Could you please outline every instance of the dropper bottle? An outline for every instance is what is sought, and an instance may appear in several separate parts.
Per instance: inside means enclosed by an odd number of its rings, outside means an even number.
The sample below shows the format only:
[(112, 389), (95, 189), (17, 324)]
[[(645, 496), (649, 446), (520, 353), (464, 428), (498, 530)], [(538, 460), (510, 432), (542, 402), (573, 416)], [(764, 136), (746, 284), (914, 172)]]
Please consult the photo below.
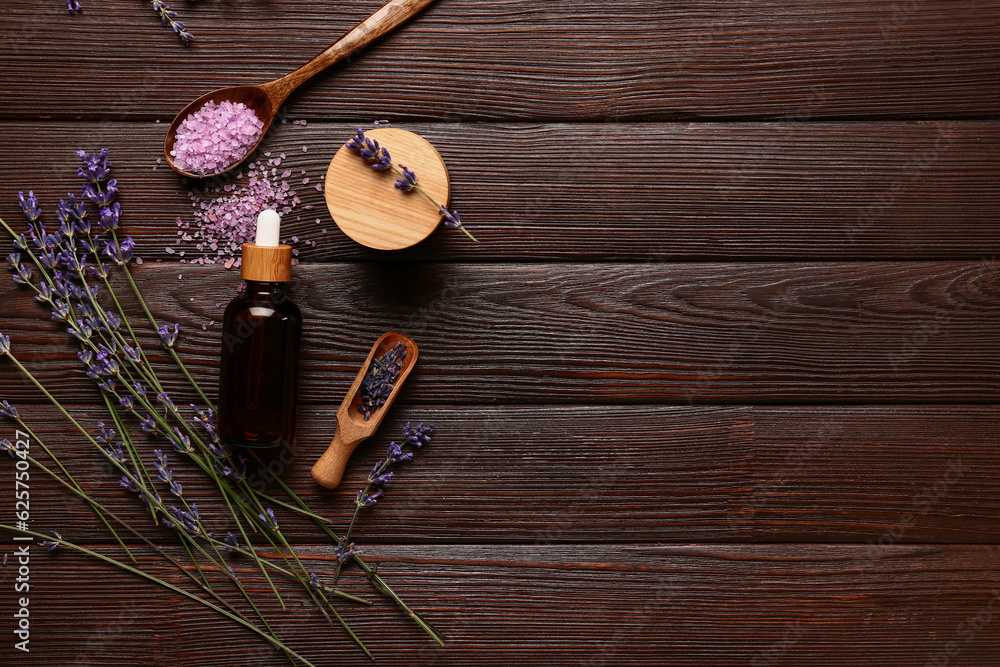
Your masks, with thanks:
[(291, 278), (291, 246), (280, 243), (280, 217), (275, 210), (263, 210), (258, 217), (255, 242), (242, 244), (241, 274), (247, 288), (227, 306), (224, 314), (218, 414), (218, 434), (226, 445), (254, 448), (290, 447), (295, 433), (299, 355), (302, 317), (299, 309), (285, 294), (285, 285)]

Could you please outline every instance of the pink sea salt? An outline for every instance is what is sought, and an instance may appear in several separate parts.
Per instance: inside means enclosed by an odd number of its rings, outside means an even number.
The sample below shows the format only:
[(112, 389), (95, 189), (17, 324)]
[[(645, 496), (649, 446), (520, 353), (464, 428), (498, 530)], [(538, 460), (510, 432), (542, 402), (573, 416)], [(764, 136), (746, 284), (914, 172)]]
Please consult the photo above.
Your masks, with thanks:
[(210, 101), (184, 119), (178, 127), (174, 146), (171, 152), (177, 166), (185, 171), (201, 175), (210, 174), (226, 169), (239, 162), (256, 143), (263, 129), (263, 123), (251, 108), (242, 103), (223, 100), (220, 104)]

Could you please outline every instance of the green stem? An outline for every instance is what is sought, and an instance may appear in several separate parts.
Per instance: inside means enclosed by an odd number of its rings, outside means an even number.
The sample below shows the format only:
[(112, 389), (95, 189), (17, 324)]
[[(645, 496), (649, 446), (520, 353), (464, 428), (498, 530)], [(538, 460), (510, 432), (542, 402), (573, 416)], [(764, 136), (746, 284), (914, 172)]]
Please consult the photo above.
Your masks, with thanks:
[[(281, 641), (265, 632), (239, 615), (228, 611), (186, 590), (148, 573), (95, 551), (67, 541), (62, 540), (61, 545), (101, 560), (129, 572), (137, 575), (176, 593), (201, 604), (236, 622), (262, 637), (277, 648), (288, 653), (309, 667), (316, 667), (314, 664), (290, 648)], [(0, 529), (34, 536), (46, 540), (50, 537), (32, 530), (21, 529), (0, 523)]]
[[(446, 209), (440, 204), (417, 184), (413, 183), (412, 185), (414, 189), (430, 202), (440, 212)], [(460, 223), (456, 226), (462, 231), (472, 240), (477, 243), (480, 242)], [(390, 167), (397, 176), (405, 179), (405, 175), (394, 165)]]
[[(11, 360), (43, 393), (74, 425), (89, 438), (94, 445), (100, 448), (98, 444), (83, 428), (58, 402), (45, 388), (20, 362), (14, 355), (8, 352), (7, 355)], [(19, 422), (33, 439), (38, 443), (50, 458), (54, 461), (70, 481), (82, 491), (81, 487), (47, 447), (20, 418)], [(134, 562), (135, 558), (116, 532), (107, 521), (102, 519), (105, 525), (129, 557)]]

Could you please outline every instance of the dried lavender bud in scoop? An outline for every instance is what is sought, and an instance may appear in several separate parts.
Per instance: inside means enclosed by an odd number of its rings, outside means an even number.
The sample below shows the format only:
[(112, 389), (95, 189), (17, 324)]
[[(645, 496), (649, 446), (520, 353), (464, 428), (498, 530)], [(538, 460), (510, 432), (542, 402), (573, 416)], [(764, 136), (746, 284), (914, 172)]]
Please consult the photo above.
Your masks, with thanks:
[(381, 357), (374, 359), (360, 387), (361, 403), (358, 408), (367, 421), (376, 409), (384, 405), (393, 389), (402, 367), (403, 360), (406, 356), (406, 344), (399, 343)]

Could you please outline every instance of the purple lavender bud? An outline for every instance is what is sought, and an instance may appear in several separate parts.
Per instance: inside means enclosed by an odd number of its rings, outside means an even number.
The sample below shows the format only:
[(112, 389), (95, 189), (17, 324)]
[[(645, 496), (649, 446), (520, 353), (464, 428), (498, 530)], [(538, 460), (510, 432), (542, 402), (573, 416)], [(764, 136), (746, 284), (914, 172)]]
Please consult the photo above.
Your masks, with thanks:
[(145, 387), (138, 382), (133, 382), (132, 386), (138, 396), (145, 400), (147, 397), (147, 393)]
[(317, 589), (323, 587), (316, 573), (310, 573), (310, 579), (308, 583), (312, 587)]
[(379, 358), (374, 359), (370, 368), (362, 382), (360, 389), (361, 402), (357, 409), (364, 415), (366, 422), (377, 408), (383, 406), (391, 394), (402, 367), (403, 360), (406, 355), (406, 344), (399, 343)]
[(156, 423), (151, 415), (147, 414), (145, 419), (140, 420), (140, 425), (143, 431), (152, 433), (156, 431)]
[(263, 514), (258, 514), (259, 518), (274, 530), (278, 530), (278, 524), (276, 518), (272, 509), (267, 508)]
[(358, 552), (353, 542), (345, 546), (345, 538), (341, 537), (337, 546), (335, 549), (334, 554), (335, 559), (342, 563), (345, 563), (355, 556)]
[(126, 476), (122, 476), (119, 483), (121, 487), (126, 489), (134, 493), (138, 493), (140, 490), (140, 488), (136, 482)]
[(158, 332), (161, 339), (162, 345), (166, 348), (172, 348), (174, 345), (179, 335), (180, 328), (178, 323), (175, 323), (172, 332), (167, 325), (162, 325), (158, 328)]
[(418, 448), (431, 441), (431, 434), (436, 427), (432, 424), (426, 427), (421, 422), (417, 427), (412, 427), (410, 422), (407, 422), (403, 430), (403, 438), (410, 445)]
[(156, 397), (158, 403), (162, 406), (166, 407), (172, 412), (177, 412), (176, 406), (170, 398), (167, 392), (159, 392)]
[(39, 285), (39, 293), (35, 296), (35, 300), (40, 303), (51, 303), (53, 295), (51, 288), (48, 283), (42, 281)]
[(393, 471), (382, 472), (383, 462), (378, 462), (373, 468), (368, 477), (369, 483), (380, 486), (390, 482), (393, 476)]
[(191, 446), (190, 438), (184, 434), (175, 426), (172, 431), (173, 432), (167, 434), (167, 438), (172, 444), (177, 453), (192, 453), (196, 450)]
[(109, 444), (114, 441), (114, 439), (117, 433), (114, 429), (107, 429), (103, 421), (101, 421), (96, 424), (100, 431), (99, 435), (95, 436), (95, 440), (99, 443), (104, 444)]
[(409, 452), (403, 453), (401, 447), (394, 442), (391, 442), (387, 450), (387, 459), (392, 463), (396, 463), (404, 461), (410, 461), (413, 457), (413, 452)]
[(356, 135), (347, 142), (346, 141), (345, 146), (350, 149), (357, 150), (363, 147), (365, 144), (366, 137), (362, 128), (358, 126)]
[(44, 540), (40, 543), (46, 547), (47, 551), (52, 551), (63, 543), (61, 535), (56, 531), (52, 529), (51, 534), (56, 537), (56, 541), (48, 540)]
[(369, 507), (375, 505), (378, 499), (383, 495), (383, 489), (378, 489), (375, 493), (369, 494), (365, 494), (363, 490), (359, 492), (356, 502), (359, 507)]
[(67, 0), (67, 9), (70, 14), (78, 13), (82, 13), (82, 7), (78, 0)]
[(0, 442), (0, 448), (7, 452), (11, 458), (16, 458), (17, 454), (16, 455), (17, 449), (11, 441), (7, 439), (2, 439)]
[(403, 177), (396, 180), (395, 187), (404, 192), (411, 192), (417, 184), (417, 176), (413, 171), (402, 165), (398, 165), (402, 168)]
[(2, 400), (0, 403), (0, 415), (9, 418), (17, 420), (19, 417), (17, 409), (13, 406), (9, 404), (8, 400)]
[(10, 350), (10, 338), (7, 336), (0, 333), (0, 356), (8, 354)]
[(122, 408), (130, 412), (134, 411), (134, 399), (130, 396), (123, 396), (119, 399), (119, 403)]
[(34, 273), (28, 267), (22, 264), (19, 268), (17, 274), (12, 277), (13, 283), (20, 285), (27, 285), (31, 284), (31, 279)]
[(32, 190), (26, 197), (22, 191), (18, 193), (19, 203), (24, 214), (32, 223), (38, 220), (42, 212), (37, 199)]
[(445, 225), (454, 228), (461, 227), (461, 219), (459, 213), (453, 209), (449, 209), (443, 206), (440, 206), (440, 210)]
[(120, 203), (114, 202), (111, 206), (99, 208), (99, 225), (104, 231), (109, 231), (117, 228), (120, 218)]
[(227, 532), (227, 536), (223, 541), (233, 549), (240, 547), (236, 536), (231, 532)]
[(84, 166), (78, 167), (78, 175), (85, 179), (88, 183), (98, 183), (106, 179), (110, 173), (110, 165), (107, 158), (110, 152), (109, 148), (104, 148), (99, 151), (89, 155), (86, 151), (80, 150), (76, 151), (75, 155), (82, 160)]

